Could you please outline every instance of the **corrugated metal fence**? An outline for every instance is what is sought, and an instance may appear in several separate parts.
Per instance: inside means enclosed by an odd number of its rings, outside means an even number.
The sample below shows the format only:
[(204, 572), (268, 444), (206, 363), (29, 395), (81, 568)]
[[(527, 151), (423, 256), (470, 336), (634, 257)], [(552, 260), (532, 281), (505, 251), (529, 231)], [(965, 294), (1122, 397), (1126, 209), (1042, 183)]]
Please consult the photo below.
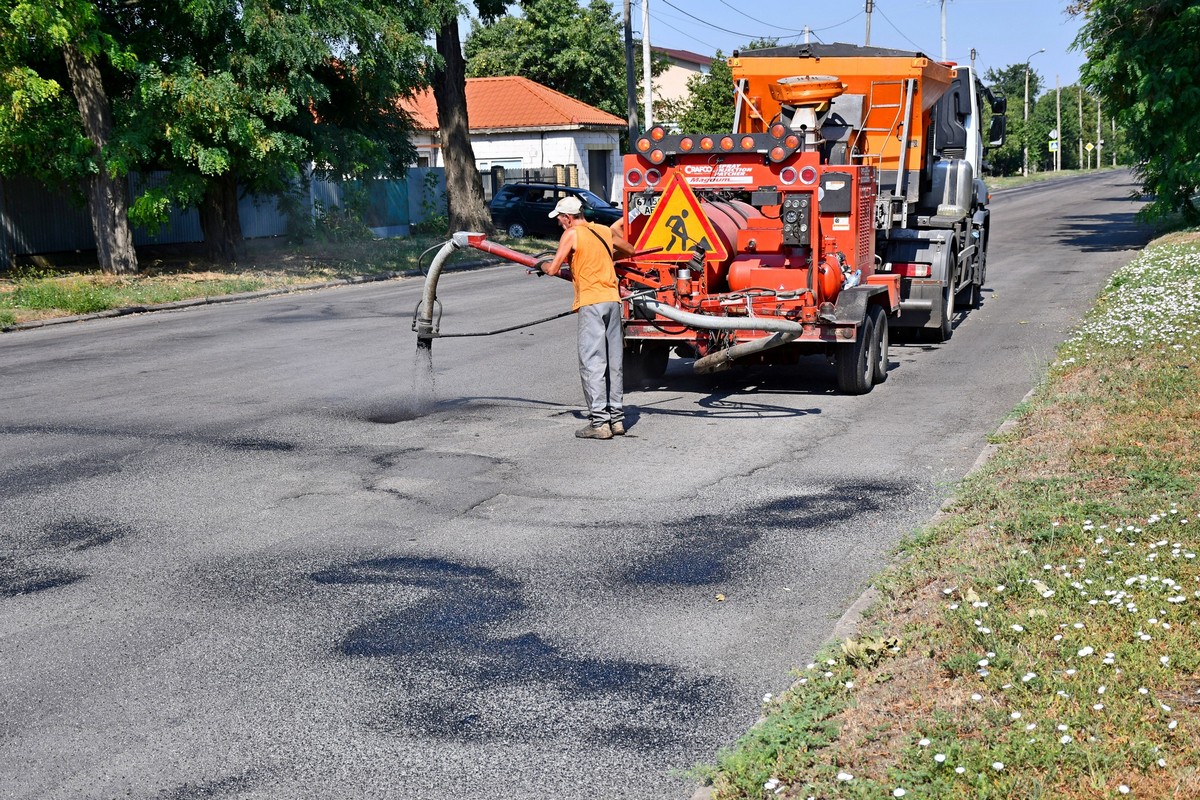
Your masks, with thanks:
[[(0, 178), (0, 268), (8, 268), (14, 257), (96, 249), (87, 207), (72, 200), (67, 190), (55, 191), (28, 177)], [(444, 171), (440, 168), (410, 168), (405, 180), (379, 180), (367, 182), (366, 224), (379, 236), (409, 235), (411, 225), (446, 212)], [(289, 219), (274, 197), (243, 194), (238, 204), (243, 235), (248, 238), (279, 236), (287, 232)], [(138, 226), (133, 231), (135, 245), (194, 243), (203, 241), (198, 211), (191, 208), (171, 211), (166, 224), (154, 231)], [(347, 191), (360, 183), (312, 179), (308, 195), (306, 212), (317, 217), (335, 208), (344, 208)], [(129, 175), (130, 196), (166, 183), (166, 172)]]

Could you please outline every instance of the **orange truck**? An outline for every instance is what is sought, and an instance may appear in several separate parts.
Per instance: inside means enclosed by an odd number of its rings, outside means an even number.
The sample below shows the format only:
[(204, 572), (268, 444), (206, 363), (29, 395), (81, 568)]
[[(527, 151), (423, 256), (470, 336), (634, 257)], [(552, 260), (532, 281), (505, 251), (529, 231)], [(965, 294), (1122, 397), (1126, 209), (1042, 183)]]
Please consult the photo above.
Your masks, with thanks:
[[(920, 53), (836, 44), (780, 47), (736, 53), (728, 60), (734, 77), (735, 121), (732, 132), (680, 134), (656, 126), (637, 139), (623, 162), (625, 236), (636, 245), (636, 255), (618, 265), (625, 295), (626, 382), (662, 377), (672, 352), (694, 359), (696, 372), (712, 372), (739, 363), (783, 363), (820, 352), (833, 358), (840, 391), (861, 395), (886, 378), (891, 328), (927, 329), (939, 342), (949, 338), (957, 301), (976, 307), (985, 278), (990, 211), (982, 177), (985, 149), (1003, 143), (1005, 103), (980, 84), (970, 68), (937, 62)], [(993, 113), (986, 137), (983, 128), (985, 100)]]

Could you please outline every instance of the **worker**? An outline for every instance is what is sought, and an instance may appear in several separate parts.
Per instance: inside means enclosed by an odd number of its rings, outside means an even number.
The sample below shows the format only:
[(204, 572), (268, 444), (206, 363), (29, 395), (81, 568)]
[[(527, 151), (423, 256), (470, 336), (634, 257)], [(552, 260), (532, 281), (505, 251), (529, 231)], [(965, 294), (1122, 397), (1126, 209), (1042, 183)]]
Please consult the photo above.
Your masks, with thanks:
[(625, 258), (633, 253), (633, 247), (625, 238), (606, 226), (587, 222), (583, 217), (581, 200), (568, 196), (560, 199), (549, 216), (556, 219), (564, 230), (554, 257), (540, 268), (545, 274), (557, 275), (568, 265), (574, 289), (573, 311), (578, 314), (578, 343), (579, 365), (589, 422), (575, 432), (576, 437), (605, 440), (625, 434), (623, 399), (623, 346), (621, 305), (613, 253)]

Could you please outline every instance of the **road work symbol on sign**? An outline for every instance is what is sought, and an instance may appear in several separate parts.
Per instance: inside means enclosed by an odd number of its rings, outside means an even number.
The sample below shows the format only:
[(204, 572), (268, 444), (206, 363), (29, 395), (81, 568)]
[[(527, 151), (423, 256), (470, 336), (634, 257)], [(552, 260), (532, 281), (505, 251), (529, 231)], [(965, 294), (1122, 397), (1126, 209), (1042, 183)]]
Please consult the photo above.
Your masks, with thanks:
[(651, 250), (638, 258), (653, 261), (676, 261), (692, 255), (694, 248), (701, 245), (706, 251), (706, 259), (725, 260), (728, 254), (710, 221), (702, 211), (698, 200), (678, 171), (672, 171), (669, 177), (661, 197), (635, 244), (635, 248), (639, 253)]

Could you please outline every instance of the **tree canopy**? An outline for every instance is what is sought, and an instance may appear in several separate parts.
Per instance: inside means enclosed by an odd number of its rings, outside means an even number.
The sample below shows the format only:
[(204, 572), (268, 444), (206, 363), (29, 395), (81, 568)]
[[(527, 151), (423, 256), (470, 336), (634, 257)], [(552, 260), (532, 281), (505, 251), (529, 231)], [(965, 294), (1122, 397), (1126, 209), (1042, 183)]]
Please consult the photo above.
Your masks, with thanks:
[[(711, 61), (708, 73), (690, 76), (687, 83), (688, 93), (686, 98), (672, 107), (663, 110), (663, 119), (672, 122), (685, 132), (725, 132), (733, 130), (735, 99), (732, 71), (725, 56), (718, 50)], [(750, 42), (739, 50), (750, 50), (777, 46), (777, 39), (758, 39)]]
[(1082, 72), (1084, 82), (1101, 97), (1104, 110), (1114, 115), (1125, 133), (1128, 147), (1140, 160), (1135, 168), (1145, 188), (1155, 197), (1144, 213), (1155, 218), (1179, 210), (1190, 225), (1200, 223), (1200, 84), (1196, 77), (1200, 72), (1200, 6), (1192, 0), (1085, 0), (1071, 4), (1070, 13), (1083, 14), (1084, 22), (1075, 44), (1088, 56)]
[[(1021, 172), (1024, 158), (1024, 147), (1027, 141), (1030, 147), (1030, 163), (1036, 163), (1036, 145), (1032, 136), (1027, 140), (1024, 109), (1027, 64), (1023, 62), (1000, 69), (989, 68), (984, 74), (983, 81), (999, 93), (1003, 93), (1007, 99), (1007, 133), (1004, 146), (989, 151), (987, 159), (994, 173), (1000, 175), (1013, 175)], [(1042, 88), (1042, 77), (1034, 70), (1029, 68), (1028, 79), (1029, 110), (1032, 123), (1037, 106), (1037, 100)]]
[[(133, 199), (132, 216), (143, 223), (162, 219), (170, 205), (197, 205), (211, 254), (230, 259), (241, 236), (236, 211), (238, 188), (280, 192), (310, 163), (342, 177), (393, 174), (411, 161), (410, 123), (395, 101), (425, 83), (427, 66), (437, 59), (425, 35), (439, 26), (446, 2), (369, 0), (228, 0), (143, 2), (64, 0), (54, 3), (0, 0), (0, 170), (34, 175), (49, 183), (74, 180), (100, 171), (119, 175), (132, 170), (168, 169), (169, 183)], [(96, 144), (66, 95), (71, 54), (64, 43), (76, 48), (97, 69), (95, 83), (111, 106), (111, 125), (104, 142)]]
[(592, 0), (587, 7), (580, 6), (577, 0), (520, 0), (522, 15), (503, 17), (489, 24), (474, 22), (464, 48), (468, 77), (517, 75), (530, 79), (576, 99), (623, 118), (626, 113), (626, 91), (623, 37), (620, 21), (607, 0)]

